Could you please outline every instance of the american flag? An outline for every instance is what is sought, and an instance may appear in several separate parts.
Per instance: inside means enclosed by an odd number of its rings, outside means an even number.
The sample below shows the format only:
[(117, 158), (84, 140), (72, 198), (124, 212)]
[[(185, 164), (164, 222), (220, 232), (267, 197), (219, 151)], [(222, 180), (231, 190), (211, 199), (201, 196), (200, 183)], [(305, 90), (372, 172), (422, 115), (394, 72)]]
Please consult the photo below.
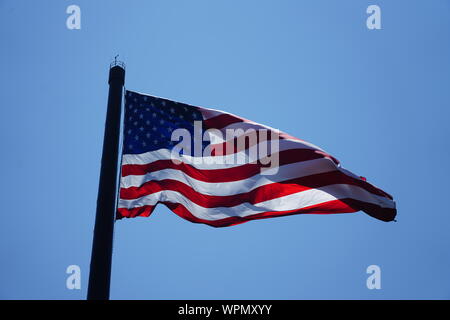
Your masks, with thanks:
[[(336, 159), (317, 146), (274, 129), (223, 111), (194, 106), (126, 90), (120, 189), (120, 198), (118, 203), (117, 218), (148, 217), (160, 202), (179, 216), (194, 223), (202, 223), (216, 227), (230, 226), (251, 220), (299, 214), (327, 214), (356, 212), (362, 210), (371, 216), (384, 221), (393, 221), (396, 215), (395, 203), (390, 195), (369, 183), (363, 178), (344, 169)], [(203, 155), (176, 153), (175, 160), (173, 151), (179, 141), (172, 141), (172, 133), (177, 129), (183, 129), (192, 136), (210, 135), (210, 141), (200, 141), (201, 152), (208, 148), (211, 154), (208, 158), (238, 156), (247, 161), (221, 162), (196, 161)], [(240, 149), (235, 139), (229, 141), (225, 138), (227, 129), (264, 130), (270, 132), (265, 139), (259, 138), (252, 143), (248, 138)], [(262, 169), (268, 165), (248, 150), (271, 140), (278, 139), (278, 150), (268, 148), (267, 156), (276, 156), (279, 164), (276, 168)], [(197, 148), (191, 143), (190, 150)]]

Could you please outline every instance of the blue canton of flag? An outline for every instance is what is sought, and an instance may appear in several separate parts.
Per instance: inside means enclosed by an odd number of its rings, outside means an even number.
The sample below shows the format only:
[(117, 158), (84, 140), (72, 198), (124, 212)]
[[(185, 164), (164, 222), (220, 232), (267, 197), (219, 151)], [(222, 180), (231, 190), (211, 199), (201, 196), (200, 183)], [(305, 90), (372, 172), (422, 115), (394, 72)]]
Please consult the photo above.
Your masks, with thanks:
[(176, 129), (181, 128), (188, 130), (194, 136), (194, 121), (201, 121), (202, 117), (201, 113), (196, 107), (181, 103), (176, 102), (161, 98), (139, 94), (131, 91), (126, 91), (125, 102), (123, 149), (123, 154), (139, 154), (160, 149), (170, 149), (179, 142), (177, 141), (171, 141), (172, 132)]

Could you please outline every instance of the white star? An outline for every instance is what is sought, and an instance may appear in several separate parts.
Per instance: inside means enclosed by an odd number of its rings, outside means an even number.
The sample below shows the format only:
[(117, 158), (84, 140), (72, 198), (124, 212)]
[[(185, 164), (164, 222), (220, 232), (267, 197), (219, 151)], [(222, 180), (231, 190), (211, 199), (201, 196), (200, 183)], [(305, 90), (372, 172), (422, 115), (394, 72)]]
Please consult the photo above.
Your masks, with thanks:
[(170, 109), (171, 114), (172, 113), (176, 112), (175, 111), (173, 107), (171, 108)]
[(160, 124), (164, 124), (164, 120), (162, 118), (160, 121)]
[(156, 116), (156, 113), (152, 113), (153, 118), (156, 118), (157, 114)]
[(158, 143), (158, 140), (155, 139), (153, 142), (155, 145)]
[(139, 118), (142, 119), (143, 119), (143, 114), (140, 114)]
[(146, 120), (146, 124), (149, 125), (150, 125), (150, 121), (148, 120)]
[(150, 133), (146, 133), (146, 137), (149, 138), (150, 138), (151, 134), (150, 136)]
[(131, 134), (132, 132), (132, 130), (130, 128), (128, 131), (128, 134)]
[(138, 122), (136, 121), (133, 123), (135, 127), (136, 125), (137, 127)]
[(135, 140), (139, 140), (139, 136), (137, 134), (135, 137)]
[(145, 148), (146, 144), (144, 141), (142, 144)]

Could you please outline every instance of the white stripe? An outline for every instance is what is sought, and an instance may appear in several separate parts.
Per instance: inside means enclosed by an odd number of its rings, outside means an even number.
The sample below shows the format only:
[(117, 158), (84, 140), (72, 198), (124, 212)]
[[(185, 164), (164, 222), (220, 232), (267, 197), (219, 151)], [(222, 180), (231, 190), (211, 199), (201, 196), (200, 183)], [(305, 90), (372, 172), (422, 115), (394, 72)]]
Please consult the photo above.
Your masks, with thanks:
[[(204, 194), (208, 195), (225, 196), (238, 194), (250, 191), (261, 186), (276, 182), (280, 182), (292, 179), (336, 170), (336, 167), (332, 161), (324, 158), (318, 159), (284, 165), (278, 168), (278, 172), (274, 175), (267, 174), (263, 175), (259, 174), (249, 178), (237, 181), (217, 183), (211, 183), (197, 180), (179, 170), (173, 169), (166, 169), (153, 172), (143, 175), (132, 175), (121, 178), (120, 184), (121, 188), (138, 187), (149, 181), (159, 181), (167, 179), (176, 180), (181, 182), (191, 187), (198, 192)], [(270, 173), (270, 168), (267, 173)]]
[[(260, 143), (240, 152), (223, 156), (213, 156), (197, 157), (186, 155), (174, 155), (173, 159), (189, 164), (198, 169), (205, 170), (230, 168), (240, 166), (245, 163), (249, 163), (265, 158), (259, 156), (258, 152), (265, 143), (264, 141)], [(139, 154), (123, 154), (122, 161), (122, 165), (135, 164), (140, 165), (147, 164), (159, 160), (168, 160), (172, 159), (172, 155), (170, 149), (161, 149), (157, 150)], [(315, 150), (315, 149), (296, 141), (284, 139), (279, 141), (279, 151), (282, 151), (296, 149), (309, 149)], [(238, 163), (232, 160), (239, 158), (242, 161)], [(218, 161), (222, 162), (224, 163), (218, 163)]]
[(350, 198), (379, 205), (386, 208), (395, 208), (394, 202), (386, 198), (376, 196), (359, 187), (350, 185), (340, 184), (336, 184), (316, 189), (312, 189), (266, 201), (253, 205), (249, 203), (245, 203), (232, 207), (227, 207), (205, 208), (194, 203), (179, 193), (174, 191), (163, 191), (134, 200), (119, 200), (119, 208), (126, 208), (130, 209), (147, 205), (155, 205), (158, 201), (165, 202), (180, 203), (188, 209), (192, 214), (198, 218), (212, 221), (234, 216), (244, 217), (250, 215), (270, 211), (286, 211), (299, 209), (338, 199)]
[[(226, 136), (226, 130), (231, 129), (229, 130), (234, 130), (241, 129), (245, 131), (249, 129), (258, 130), (269, 130), (277, 133), (281, 136), (284, 134), (290, 137), (291, 136), (277, 129), (250, 121), (245, 122), (233, 123), (219, 130)], [(313, 144), (306, 141), (293, 138), (295, 139), (283, 139), (279, 141), (288, 141), (295, 142), (299, 144), (299, 148), (305, 148), (316, 149), (325, 152), (324, 150), (317, 146)]]

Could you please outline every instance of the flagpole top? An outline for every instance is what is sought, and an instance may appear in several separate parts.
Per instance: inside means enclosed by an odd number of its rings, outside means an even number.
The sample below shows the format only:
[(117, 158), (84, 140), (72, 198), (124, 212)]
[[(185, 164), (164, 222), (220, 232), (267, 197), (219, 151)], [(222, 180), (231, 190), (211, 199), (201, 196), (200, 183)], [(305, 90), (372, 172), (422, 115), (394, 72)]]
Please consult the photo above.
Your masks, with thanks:
[(117, 60), (118, 55), (116, 55), (114, 59), (115, 60), (110, 63), (109, 82), (108, 83), (110, 84), (114, 82), (118, 84), (123, 86), (124, 85), (125, 77), (125, 64), (123, 61)]
[(118, 56), (119, 57), (118, 53), (114, 58), (114, 59), (110, 64), (110, 69), (111, 69), (116, 66), (118, 66), (125, 70), (125, 63), (122, 61), (121, 60), (117, 60)]
[(110, 63), (110, 69), (111, 69), (117, 66), (120, 67), (125, 70), (125, 63), (123, 61), (117, 60), (115, 59), (114, 61)]

